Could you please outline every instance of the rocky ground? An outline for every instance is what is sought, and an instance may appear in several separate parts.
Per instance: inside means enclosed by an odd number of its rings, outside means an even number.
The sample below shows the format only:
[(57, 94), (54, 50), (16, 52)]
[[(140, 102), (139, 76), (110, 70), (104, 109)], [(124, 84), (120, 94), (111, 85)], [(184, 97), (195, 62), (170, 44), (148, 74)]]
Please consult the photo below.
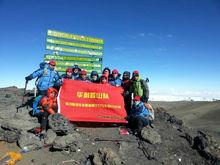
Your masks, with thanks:
[(56, 114), (49, 118), (50, 124), (50, 128), (44, 138), (36, 135), (35, 128), (39, 127), (38, 118), (30, 116), (31, 106), (32, 91), (29, 91), (25, 101), (26, 105), (17, 109), (18, 106), (21, 105), (23, 91), (14, 87), (0, 88), (0, 157), (9, 151), (24, 151), (22, 160), (16, 163), (23, 165), (55, 165), (60, 164), (111, 165), (116, 165), (123, 164), (127, 165), (160, 164), (199, 164), (220, 164), (220, 147), (213, 136), (210, 135), (209, 132), (201, 131), (186, 127), (183, 121), (170, 114), (165, 111), (164, 107), (153, 104), (156, 116), (154, 124), (155, 128), (147, 127), (143, 129), (141, 139), (132, 134), (124, 135), (120, 135), (120, 130), (125, 128), (123, 125), (117, 125), (113, 124), (109, 125), (97, 123), (70, 124), (62, 115)]

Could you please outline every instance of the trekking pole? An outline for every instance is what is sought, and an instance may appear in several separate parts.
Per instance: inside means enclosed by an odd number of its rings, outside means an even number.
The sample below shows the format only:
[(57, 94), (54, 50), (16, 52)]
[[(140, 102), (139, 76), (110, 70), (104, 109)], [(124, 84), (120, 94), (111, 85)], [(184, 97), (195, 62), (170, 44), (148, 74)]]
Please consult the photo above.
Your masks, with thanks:
[(26, 81), (25, 84), (25, 86), (22, 100), (22, 104), (21, 105), (17, 107), (17, 112), (18, 114), (18, 109), (22, 107), (23, 105), (24, 107), (24, 99), (26, 92), (27, 85), (28, 81)]
[(22, 101), (22, 106), (24, 104), (24, 100), (26, 92), (26, 87), (27, 89), (28, 80), (27, 82), (26, 80), (25, 85), (23, 96)]
[(132, 108), (134, 96), (134, 93), (131, 93), (131, 108)]
[(34, 97), (36, 97), (37, 93), (37, 88), (35, 86), (34, 91)]

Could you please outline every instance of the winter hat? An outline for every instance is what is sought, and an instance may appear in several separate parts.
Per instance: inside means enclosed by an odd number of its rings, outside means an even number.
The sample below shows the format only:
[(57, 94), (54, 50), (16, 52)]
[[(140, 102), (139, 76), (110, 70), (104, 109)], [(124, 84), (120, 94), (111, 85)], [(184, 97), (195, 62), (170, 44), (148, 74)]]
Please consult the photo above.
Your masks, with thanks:
[(67, 72), (71, 72), (72, 74), (72, 69), (71, 68), (67, 68), (66, 71)]
[(81, 70), (79, 66), (75, 64), (72, 68), (73, 72), (74, 72), (75, 69), (78, 69), (80, 72)]
[(91, 76), (96, 75), (98, 75), (98, 72), (96, 71), (92, 71), (91, 74)]
[(78, 65), (75, 64), (75, 66), (74, 64), (72, 68), (75, 69), (80, 69)]
[(134, 72), (133, 70), (133, 76), (139, 76), (139, 71), (135, 70)]
[(135, 96), (133, 100), (136, 101), (140, 101), (141, 99), (141, 97), (139, 96)]
[(82, 75), (86, 75), (87, 74), (86, 70), (81, 70), (80, 74)]
[(104, 74), (106, 69), (107, 70), (108, 70), (110, 75), (111, 71), (108, 67), (106, 67), (104, 68), (102, 73)]
[(130, 77), (130, 72), (129, 71), (125, 71), (124, 73), (123, 71), (123, 75), (128, 75), (129, 79)]
[(55, 66), (56, 64), (57, 63), (53, 60), (51, 60), (50, 59), (49, 64)]
[(112, 74), (118, 74), (119, 73), (117, 69), (114, 69), (112, 72)]

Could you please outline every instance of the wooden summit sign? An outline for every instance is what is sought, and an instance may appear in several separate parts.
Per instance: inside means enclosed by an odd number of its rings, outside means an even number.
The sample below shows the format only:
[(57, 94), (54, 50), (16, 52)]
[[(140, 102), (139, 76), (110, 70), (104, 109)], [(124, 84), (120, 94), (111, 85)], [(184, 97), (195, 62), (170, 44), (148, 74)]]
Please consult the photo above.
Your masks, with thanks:
[(52, 30), (48, 30), (47, 32), (46, 45), (46, 50), (49, 51), (45, 54), (44, 59), (47, 62), (52, 59), (56, 60), (57, 65), (56, 66), (56, 70), (61, 74), (65, 73), (66, 68), (71, 67), (75, 64), (77, 64), (81, 69), (85, 69), (86, 70), (88, 74), (90, 74), (92, 70), (96, 70), (99, 74), (102, 72), (102, 64), (104, 52), (104, 40), (99, 38), (95, 38), (91, 37), (78, 35), (69, 33)]

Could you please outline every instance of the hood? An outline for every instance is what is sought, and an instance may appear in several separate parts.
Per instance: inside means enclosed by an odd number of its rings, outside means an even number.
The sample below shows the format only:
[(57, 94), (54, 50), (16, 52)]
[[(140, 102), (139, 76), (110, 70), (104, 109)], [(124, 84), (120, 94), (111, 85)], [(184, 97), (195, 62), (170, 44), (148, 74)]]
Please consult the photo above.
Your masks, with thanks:
[(50, 94), (54, 92), (55, 92), (56, 96), (58, 95), (58, 91), (54, 88), (49, 88), (47, 91), (47, 96), (50, 97)]

